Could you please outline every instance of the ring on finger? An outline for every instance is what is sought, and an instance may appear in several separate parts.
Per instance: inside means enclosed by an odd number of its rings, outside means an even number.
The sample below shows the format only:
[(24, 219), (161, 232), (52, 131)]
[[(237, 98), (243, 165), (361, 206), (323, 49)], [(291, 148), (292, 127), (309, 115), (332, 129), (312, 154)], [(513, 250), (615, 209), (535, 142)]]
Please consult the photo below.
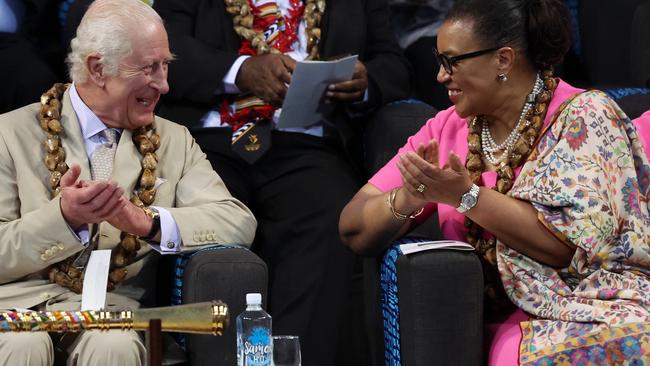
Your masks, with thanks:
[(418, 187), (415, 189), (420, 193), (424, 193), (424, 192), (427, 188), (426, 184), (420, 183)]

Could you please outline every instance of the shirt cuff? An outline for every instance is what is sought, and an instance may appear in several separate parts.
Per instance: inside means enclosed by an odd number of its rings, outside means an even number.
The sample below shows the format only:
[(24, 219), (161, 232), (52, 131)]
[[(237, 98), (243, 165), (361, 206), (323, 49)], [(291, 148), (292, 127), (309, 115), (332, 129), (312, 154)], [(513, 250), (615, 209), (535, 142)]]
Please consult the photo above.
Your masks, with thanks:
[(182, 248), (182, 245), (180, 231), (171, 213), (166, 209), (159, 207), (153, 206), (151, 207), (157, 209), (160, 216), (161, 234), (160, 244), (150, 244), (153, 249), (162, 254), (174, 254), (180, 252)]
[(364, 92), (364, 96), (362, 101), (356, 102), (355, 103), (355, 104), (364, 103), (368, 101), (368, 88), (366, 88), (366, 90)]
[(223, 82), (223, 92), (226, 94), (238, 94), (241, 92), (234, 82), (236, 82), (236, 78), (240, 68), (244, 61), (250, 57), (252, 57), (248, 55), (242, 55), (237, 58), (227, 73), (222, 80)]
[(352, 118), (356, 118), (361, 117), (365, 115), (365, 111), (363, 110), (364, 104), (368, 102), (368, 88), (365, 89), (363, 100), (352, 103), (348, 105), (348, 107), (344, 109), (347, 111), (348, 116)]
[(88, 245), (90, 240), (89, 233), (89, 226), (87, 225), (82, 225), (82, 226), (78, 231), (74, 231), (68, 224), (68, 227), (72, 233), (73, 233), (77, 240), (79, 240), (86, 248)]

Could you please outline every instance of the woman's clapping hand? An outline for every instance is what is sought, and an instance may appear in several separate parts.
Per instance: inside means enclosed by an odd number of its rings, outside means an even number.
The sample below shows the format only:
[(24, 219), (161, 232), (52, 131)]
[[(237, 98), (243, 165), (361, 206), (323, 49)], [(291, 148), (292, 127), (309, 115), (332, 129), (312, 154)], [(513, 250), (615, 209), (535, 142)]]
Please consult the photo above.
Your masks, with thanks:
[(472, 183), (467, 170), (464, 166), (459, 156), (455, 152), (450, 152), (445, 166), (439, 167), (438, 141), (432, 140), (427, 145), (420, 144), (415, 152), (411, 152), (401, 155), (397, 164), (404, 183), (403, 187), (411, 199), (420, 201), (442, 203), (457, 207), (460, 203), (461, 196), (470, 189)]

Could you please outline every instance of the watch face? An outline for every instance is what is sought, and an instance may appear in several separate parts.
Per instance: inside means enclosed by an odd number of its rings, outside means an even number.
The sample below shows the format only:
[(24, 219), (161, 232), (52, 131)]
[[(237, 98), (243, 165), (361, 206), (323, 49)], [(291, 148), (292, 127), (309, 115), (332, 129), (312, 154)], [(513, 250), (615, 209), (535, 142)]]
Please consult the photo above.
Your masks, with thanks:
[(476, 205), (477, 201), (477, 197), (474, 196), (469, 193), (467, 193), (463, 195), (462, 200), (462, 204), (468, 208), (471, 208)]

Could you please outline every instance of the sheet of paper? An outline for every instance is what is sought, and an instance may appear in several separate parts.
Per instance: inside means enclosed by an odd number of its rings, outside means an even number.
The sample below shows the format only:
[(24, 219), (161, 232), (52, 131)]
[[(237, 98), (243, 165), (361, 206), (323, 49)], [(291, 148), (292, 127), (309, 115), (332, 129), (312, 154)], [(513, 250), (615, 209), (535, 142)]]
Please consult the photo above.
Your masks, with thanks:
[(283, 103), (280, 117), (277, 126), (281, 128), (302, 127), (307, 127), (325, 119), (335, 106), (324, 103), (324, 94), (328, 85), (341, 81), (350, 80), (354, 72), (354, 67), (357, 60), (357, 54), (332, 61), (301, 61), (296, 63), (291, 82)]
[(409, 254), (427, 250), (442, 249), (462, 250), (470, 251), (475, 249), (469, 244), (464, 242), (452, 240), (441, 240), (437, 241), (434, 241), (415, 243), (404, 244), (400, 245), (400, 249), (405, 256)]
[(91, 310), (99, 311), (105, 307), (107, 282), (111, 255), (111, 250), (96, 250), (92, 251), (85, 270), (82, 295), (81, 311)]

